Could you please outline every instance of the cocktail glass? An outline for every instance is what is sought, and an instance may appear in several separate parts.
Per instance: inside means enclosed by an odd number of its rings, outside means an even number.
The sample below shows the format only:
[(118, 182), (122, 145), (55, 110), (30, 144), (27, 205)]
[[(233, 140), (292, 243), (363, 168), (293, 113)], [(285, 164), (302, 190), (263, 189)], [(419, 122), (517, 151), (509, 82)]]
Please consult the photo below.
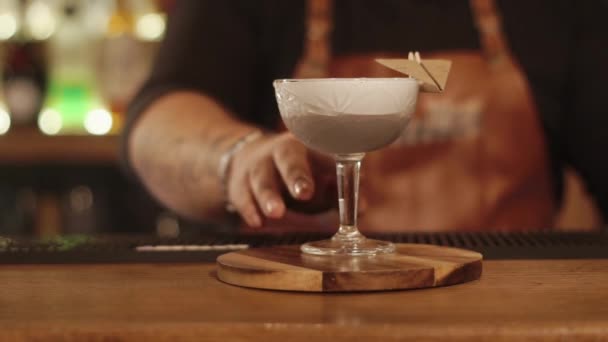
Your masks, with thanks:
[(357, 225), (357, 213), (360, 165), (365, 153), (385, 147), (397, 139), (407, 124), (415, 109), (419, 86), (418, 82), (412, 78), (325, 78), (323, 79), (283, 79), (274, 81), (275, 93), (281, 116), (287, 128), (302, 142), (308, 147), (319, 152), (332, 155), (336, 163), (340, 225), (336, 234), (330, 239), (303, 244), (300, 249), (306, 253), (318, 255), (371, 255), (395, 252), (395, 247), (391, 242), (368, 239), (359, 232)]

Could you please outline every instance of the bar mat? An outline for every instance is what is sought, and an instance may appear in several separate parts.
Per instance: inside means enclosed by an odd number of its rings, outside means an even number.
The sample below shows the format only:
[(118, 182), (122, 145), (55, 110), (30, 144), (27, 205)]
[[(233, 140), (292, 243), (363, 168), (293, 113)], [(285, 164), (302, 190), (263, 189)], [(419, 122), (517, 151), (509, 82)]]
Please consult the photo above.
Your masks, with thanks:
[[(129, 235), (96, 236), (78, 235), (69, 235), (50, 238), (0, 237), (0, 264), (63, 264), (86, 263), (170, 263), (193, 262), (214, 262), (217, 256), (229, 252), (249, 248), (299, 244), (329, 237), (324, 234), (248, 234), (203, 234), (196, 236), (173, 238), (160, 238), (153, 236)], [(579, 259), (608, 258), (608, 233), (576, 233), (530, 232), (505, 233), (497, 232), (477, 232), (463, 233), (448, 233), (369, 234), (369, 237), (388, 240), (398, 243), (420, 243), (469, 249), (482, 253), (485, 260), (498, 259)]]

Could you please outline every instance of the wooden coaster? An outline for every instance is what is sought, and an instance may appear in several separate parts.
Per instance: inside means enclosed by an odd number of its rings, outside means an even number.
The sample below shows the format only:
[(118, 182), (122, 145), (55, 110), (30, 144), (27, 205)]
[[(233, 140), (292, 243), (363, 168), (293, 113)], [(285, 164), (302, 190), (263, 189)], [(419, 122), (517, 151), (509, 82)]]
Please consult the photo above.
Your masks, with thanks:
[(218, 278), (227, 283), (247, 287), (278, 290), (320, 292), (376, 291), (435, 287), (462, 283), (478, 279), (482, 272), (482, 255), (476, 252), (460, 249), (432, 245), (416, 244), (397, 244), (397, 252), (393, 254), (386, 254), (374, 256), (320, 256), (301, 253), (299, 245), (283, 246), (244, 250), (221, 255), (217, 260)]

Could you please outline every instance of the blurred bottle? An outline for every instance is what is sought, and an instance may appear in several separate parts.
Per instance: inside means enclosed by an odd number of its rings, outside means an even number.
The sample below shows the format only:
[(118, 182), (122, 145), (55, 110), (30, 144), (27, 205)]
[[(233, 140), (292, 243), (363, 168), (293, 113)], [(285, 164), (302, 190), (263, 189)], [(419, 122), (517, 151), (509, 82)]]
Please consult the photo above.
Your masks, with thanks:
[(34, 125), (41, 106), (46, 86), (46, 77), (44, 60), (42, 46), (36, 42), (26, 41), (13, 41), (7, 48), (2, 78), (4, 97), (7, 109), (11, 117), (11, 121), (14, 126), (27, 126)]
[(158, 42), (163, 36), (165, 28), (165, 16), (159, 12), (155, 2), (151, 0), (113, 0), (112, 9), (102, 44), (101, 63), (99, 78), (102, 91), (116, 119), (122, 121), (127, 105), (143, 82), (148, 74)]
[(59, 8), (56, 29), (48, 41), (49, 67), (49, 86), (48, 95), (45, 100), (43, 109), (38, 119), (38, 124), (41, 131), (46, 134), (78, 134), (87, 133), (99, 135), (108, 133), (112, 127), (112, 118), (106, 109), (97, 86), (96, 77), (96, 59), (99, 52), (98, 40), (91, 26), (90, 17), (86, 15), (87, 6), (91, 1), (61, 0)]
[(0, 39), (4, 39), (4, 52), (2, 78), (4, 103), (10, 115), (11, 125), (16, 126), (23, 126), (34, 125), (36, 117), (40, 109), (46, 86), (46, 69), (43, 43), (30, 39), (28, 32), (24, 29), (23, 10), (19, 2), (10, 0), (3, 0), (0, 9)]
[(0, 235), (6, 234), (10, 235), (29, 234), (34, 233), (34, 225), (36, 205), (36, 197), (31, 187), (8, 183), (2, 183), (0, 186)]
[(107, 201), (102, 201), (104, 193), (103, 189), (97, 189), (89, 185), (81, 184), (75, 184), (66, 189), (62, 196), (63, 233), (70, 234), (82, 234), (99, 233), (108, 228), (107, 219), (111, 215), (107, 212), (109, 208)]

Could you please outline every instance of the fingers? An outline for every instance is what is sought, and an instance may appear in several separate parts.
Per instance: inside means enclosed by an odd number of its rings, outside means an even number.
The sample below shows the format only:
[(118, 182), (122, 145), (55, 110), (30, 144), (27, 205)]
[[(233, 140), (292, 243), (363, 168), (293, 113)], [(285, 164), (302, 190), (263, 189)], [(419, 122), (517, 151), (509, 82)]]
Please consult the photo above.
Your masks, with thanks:
[(279, 173), (289, 192), (295, 199), (302, 200), (307, 200), (311, 199), (314, 193), (314, 184), (310, 164), (308, 158), (308, 153), (305, 147), (297, 142), (293, 141), (293, 143), (285, 143), (278, 146), (274, 149), (272, 157)]
[(269, 158), (254, 165), (249, 172), (249, 185), (252, 192), (253, 196), (259, 207), (265, 216), (276, 219), (281, 218), (285, 213), (286, 208), (280, 193), (280, 187), (278, 181), (278, 176), (273, 163), (272, 159)]
[(285, 214), (286, 208), (284, 203), (280, 195), (280, 187), (278, 181), (278, 176), (272, 161), (269, 157), (267, 160), (259, 162), (247, 171), (239, 175), (232, 183), (229, 192), (231, 203), (245, 222), (252, 227), (260, 227), (263, 222), (262, 215), (275, 219), (281, 218)]
[(252, 227), (260, 227), (262, 224), (262, 220), (258, 210), (258, 208), (254, 200), (248, 179), (245, 173), (234, 178), (236, 179), (232, 182), (231, 181), (228, 191), (229, 202), (234, 208), (245, 222), (248, 225)]
[[(252, 227), (261, 227), (264, 217), (279, 219), (286, 215), (288, 198), (283, 198), (283, 191), (287, 188), (290, 194), (298, 203), (311, 202), (315, 193), (315, 178), (325, 174), (325, 169), (332, 169), (331, 175), (335, 174), (333, 160), (325, 156), (317, 155), (308, 151), (304, 146), (289, 135), (283, 135), (260, 143), (247, 151), (242, 151), (236, 155), (233, 161), (231, 179), (228, 185), (228, 198), (230, 202), (247, 224)], [(315, 164), (315, 176), (311, 171), (311, 163)], [(324, 182), (320, 180), (321, 187)]]

